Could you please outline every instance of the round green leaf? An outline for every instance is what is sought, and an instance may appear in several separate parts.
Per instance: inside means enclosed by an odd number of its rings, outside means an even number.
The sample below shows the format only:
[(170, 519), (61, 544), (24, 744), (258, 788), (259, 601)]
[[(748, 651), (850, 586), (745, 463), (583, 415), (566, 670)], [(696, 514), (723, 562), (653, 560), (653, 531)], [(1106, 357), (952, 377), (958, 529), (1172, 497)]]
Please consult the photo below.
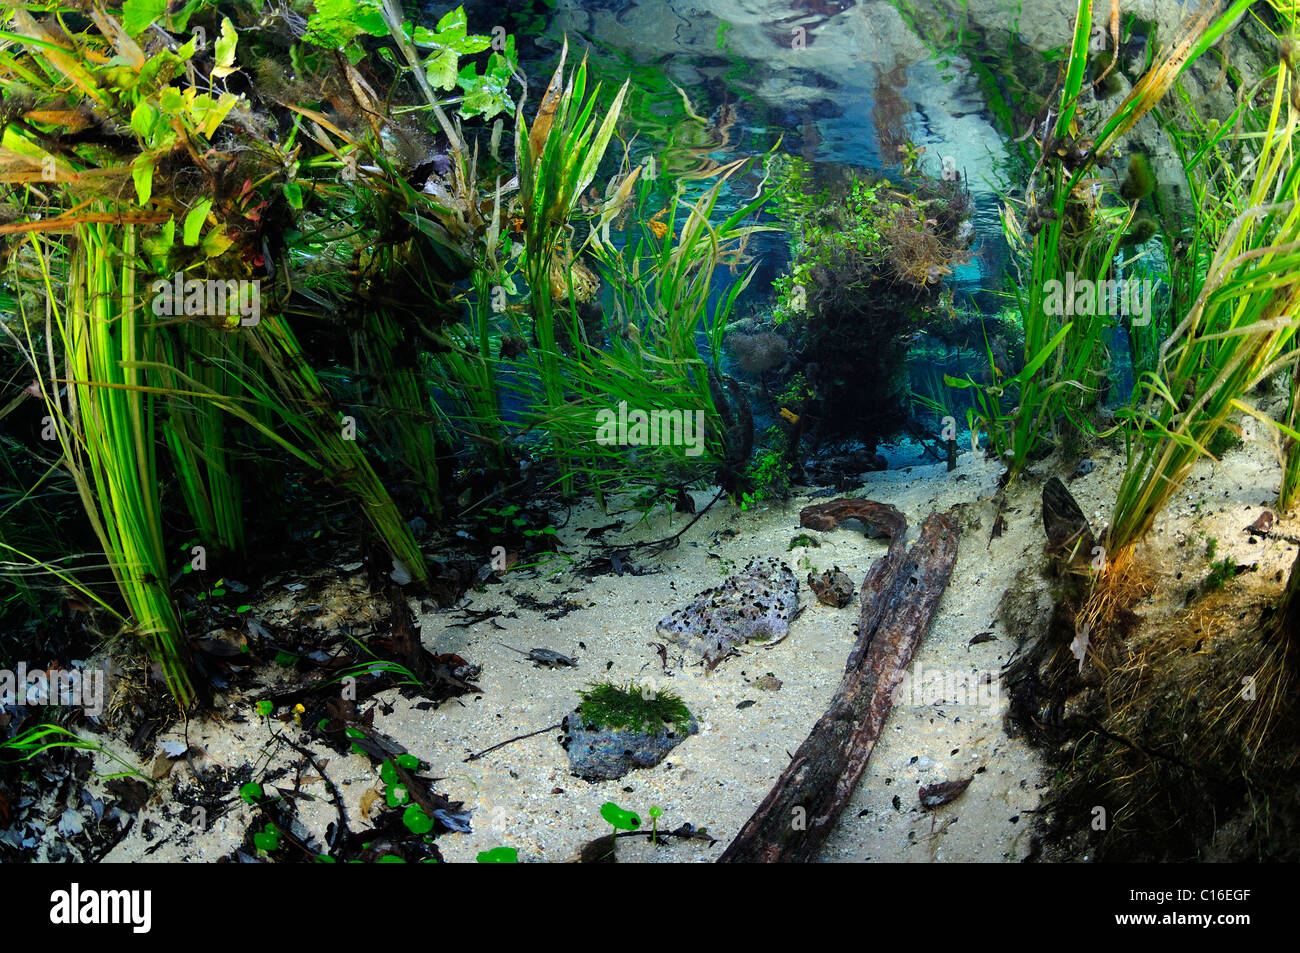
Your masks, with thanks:
[(433, 821), (418, 804), (412, 804), (406, 810), (403, 817), (403, 822), (407, 828), (417, 835), (427, 834), (433, 828)]
[(622, 830), (635, 830), (642, 824), (639, 816), (634, 813), (621, 808), (613, 802), (606, 802), (600, 809), (601, 816), (615, 827)]

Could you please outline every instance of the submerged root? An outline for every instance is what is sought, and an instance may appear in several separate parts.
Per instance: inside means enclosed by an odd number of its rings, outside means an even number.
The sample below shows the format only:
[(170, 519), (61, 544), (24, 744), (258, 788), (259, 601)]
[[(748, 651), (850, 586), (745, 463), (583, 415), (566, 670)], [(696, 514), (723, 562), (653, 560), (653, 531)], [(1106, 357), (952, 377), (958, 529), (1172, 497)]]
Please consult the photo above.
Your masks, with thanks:
[[(1295, 782), (1300, 753), (1297, 725), (1295, 654), (1288, 634), (1268, 616), (1280, 593), (1271, 589), (1234, 588), (1206, 595), (1190, 606), (1138, 616), (1132, 609), (1159, 588), (1157, 567), (1144, 564), (1131, 548), (1114, 555), (1075, 610), (1068, 598), (1058, 602), (1054, 623), (1032, 673), (1032, 706), (1043, 740), (1055, 745), (1061, 769), (1049, 823), (1055, 860), (1086, 855), (1098, 860), (1279, 859), (1293, 855), (1297, 846), (1287, 832), (1300, 827), (1300, 805)], [(1091, 635), (1085, 663), (1079, 667), (1064, 645), (1071, 628)], [(1106, 829), (1094, 830), (1089, 823), (1098, 804), (1107, 812)], [(1058, 716), (1044, 726), (1044, 711)]]
[(1098, 644), (1105, 640), (1108, 633), (1115, 629), (1121, 618), (1127, 619), (1136, 603), (1152, 593), (1155, 587), (1155, 572), (1135, 557), (1134, 547), (1128, 547), (1108, 558), (1105, 567), (1093, 577), (1082, 606), (1075, 615), (1076, 631), (1088, 633), (1091, 644)]

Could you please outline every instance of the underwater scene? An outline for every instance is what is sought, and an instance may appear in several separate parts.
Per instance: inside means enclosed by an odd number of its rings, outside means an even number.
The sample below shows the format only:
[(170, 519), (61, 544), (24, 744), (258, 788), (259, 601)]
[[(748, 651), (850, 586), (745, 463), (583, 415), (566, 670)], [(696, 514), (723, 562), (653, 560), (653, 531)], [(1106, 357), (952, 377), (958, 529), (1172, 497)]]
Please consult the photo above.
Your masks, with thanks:
[[(1296, 0), (529, 0), (501, 4), (344, 0), (5, 0), (0, 33), (0, 862), (52, 864), (915, 862), (1259, 862), (1300, 860), (1300, 14)], [(71, 886), (51, 922), (103, 923)]]

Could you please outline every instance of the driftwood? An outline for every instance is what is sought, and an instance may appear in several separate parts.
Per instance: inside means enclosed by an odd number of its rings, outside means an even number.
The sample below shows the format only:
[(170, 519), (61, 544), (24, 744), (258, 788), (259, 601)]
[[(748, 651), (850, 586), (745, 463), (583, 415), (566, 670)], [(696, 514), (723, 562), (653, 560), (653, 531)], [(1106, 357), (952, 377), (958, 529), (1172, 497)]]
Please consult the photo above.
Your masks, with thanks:
[(960, 526), (952, 514), (933, 514), (923, 523), (920, 536), (909, 552), (906, 547), (906, 520), (895, 507), (871, 501), (841, 499), (802, 510), (801, 525), (826, 530), (847, 519), (859, 519), (870, 535), (889, 535), (889, 553), (872, 565), (861, 587), (862, 611), (858, 638), (849, 656), (844, 676), (828, 709), (812, 730), (770, 792), (718, 861), (723, 862), (805, 862), (814, 860), (860, 780), (905, 672), (950, 579), (957, 553)]

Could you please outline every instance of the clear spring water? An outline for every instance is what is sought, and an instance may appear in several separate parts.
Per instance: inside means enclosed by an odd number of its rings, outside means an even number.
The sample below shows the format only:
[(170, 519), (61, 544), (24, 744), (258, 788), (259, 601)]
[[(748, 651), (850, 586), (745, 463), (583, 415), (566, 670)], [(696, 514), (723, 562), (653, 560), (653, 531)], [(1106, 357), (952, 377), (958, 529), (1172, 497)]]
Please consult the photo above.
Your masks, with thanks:
[[(613, 86), (630, 76), (632, 88), (623, 114), (638, 135), (634, 156), (654, 152), (670, 173), (697, 170), (743, 156), (761, 155), (775, 146), (811, 161), (864, 168), (897, 177), (901, 172), (900, 141), (920, 149), (921, 170), (937, 176), (946, 156), (964, 176), (973, 200), (973, 256), (948, 279), (958, 311), (991, 316), (1007, 304), (995, 294), (1004, 288), (1008, 257), (999, 217), (1000, 194), (1011, 188), (1017, 148), (999, 129), (995, 111), (1056, 74), (1049, 50), (1068, 35), (1073, 2), (990, 0), (976, 14), (965, 1), (930, 3), (931, 18), (906, 0), (534, 0), (530, 3), (465, 5), (473, 31), (486, 33), (498, 25), (514, 35), (534, 104), (557, 61), (561, 42), (567, 37), (573, 55), (590, 54), (593, 77)], [(941, 386), (943, 374), (979, 376), (988, 366), (982, 347), (954, 348), (923, 339), (908, 361), (912, 389), (940, 396), (962, 423), (969, 397)], [(784, 237), (764, 234), (752, 249), (761, 263), (739, 314), (770, 305), (770, 285), (787, 263)], [(722, 203), (733, 204), (753, 191), (756, 176), (730, 181)], [(916, 462), (916, 445), (885, 453), (892, 466)], [(964, 53), (990, 52), (980, 73)], [(707, 125), (688, 119), (683, 92), (693, 113), (708, 119)], [(1128, 347), (1121, 332), (1113, 346), (1123, 353)]]

